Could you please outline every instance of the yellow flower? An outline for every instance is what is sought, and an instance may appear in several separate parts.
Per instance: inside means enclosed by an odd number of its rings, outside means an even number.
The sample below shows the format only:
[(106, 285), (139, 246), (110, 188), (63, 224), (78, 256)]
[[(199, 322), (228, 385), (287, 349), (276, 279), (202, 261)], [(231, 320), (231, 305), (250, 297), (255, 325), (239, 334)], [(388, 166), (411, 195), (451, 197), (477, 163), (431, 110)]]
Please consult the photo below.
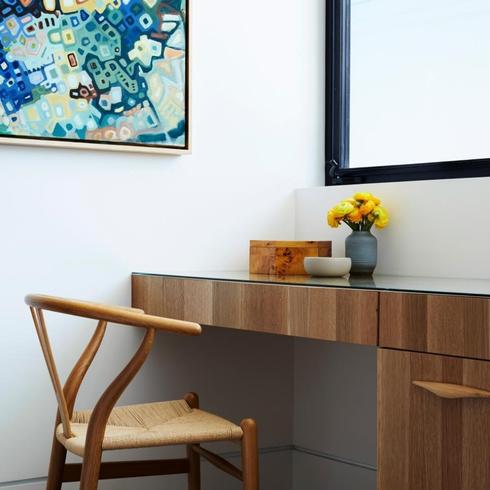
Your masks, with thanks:
[(368, 201), (373, 200), (373, 197), (371, 193), (363, 192), (359, 192), (354, 195), (354, 199), (357, 201), (364, 202)]
[(354, 223), (358, 223), (358, 222), (362, 221), (363, 216), (359, 208), (355, 208), (352, 212), (347, 215), (346, 218), (350, 221)]
[(334, 214), (332, 210), (330, 210), (327, 215), (327, 221), (328, 225), (334, 228), (340, 227), (339, 226), (341, 219), (342, 218), (339, 218)]
[(365, 201), (360, 207), (360, 213), (364, 216), (366, 216), (371, 213), (376, 206), (375, 202), (372, 200), (367, 200), (369, 201)]
[(337, 228), (344, 222), (348, 224), (353, 230), (369, 230), (373, 224), (378, 228), (385, 228), (389, 223), (390, 219), (387, 210), (381, 206), (381, 200), (370, 193), (366, 192), (358, 192), (353, 197), (344, 199), (329, 210), (327, 216), (327, 222), (330, 227)]
[(355, 206), (357, 206), (358, 203), (357, 202), (354, 198), (348, 198), (341, 201), (344, 202), (349, 203)]
[(374, 223), (377, 228), (384, 228), (388, 225), (389, 221), (389, 217), (388, 213), (385, 208), (384, 208), (380, 206), (376, 206), (371, 214), (374, 216)]
[(352, 203), (348, 202), (341, 202), (335, 206), (330, 210), (336, 217), (341, 218), (350, 213), (354, 210), (354, 206)]

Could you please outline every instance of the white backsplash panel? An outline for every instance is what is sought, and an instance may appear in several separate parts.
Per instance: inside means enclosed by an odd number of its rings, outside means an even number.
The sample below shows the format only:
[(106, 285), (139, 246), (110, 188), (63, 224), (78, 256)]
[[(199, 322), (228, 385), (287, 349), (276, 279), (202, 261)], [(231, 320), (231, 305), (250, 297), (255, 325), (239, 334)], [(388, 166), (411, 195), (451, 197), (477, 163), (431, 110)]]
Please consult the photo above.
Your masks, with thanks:
[(337, 202), (360, 191), (371, 192), (381, 199), (390, 213), (392, 223), (384, 230), (373, 229), (378, 239), (378, 266), (375, 273), (384, 274), (436, 277), (478, 278), (490, 279), (490, 262), (489, 258), (490, 240), (490, 178), (461, 179), (323, 187), (296, 190), (296, 240), (333, 240), (333, 256), (344, 256), (344, 240), (351, 230), (344, 224), (336, 230), (326, 225), (326, 214), (329, 208)]

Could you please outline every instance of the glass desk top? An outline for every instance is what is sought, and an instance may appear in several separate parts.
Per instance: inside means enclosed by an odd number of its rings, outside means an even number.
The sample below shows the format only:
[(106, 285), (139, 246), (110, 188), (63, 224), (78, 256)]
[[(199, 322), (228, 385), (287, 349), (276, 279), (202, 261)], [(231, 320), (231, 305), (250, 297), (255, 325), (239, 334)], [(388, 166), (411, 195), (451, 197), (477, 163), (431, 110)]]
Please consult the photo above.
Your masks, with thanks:
[(300, 286), (359, 289), (437, 294), (448, 294), (490, 297), (490, 279), (472, 279), (450, 278), (420, 277), (381, 275), (375, 275), (371, 277), (355, 276), (348, 276), (340, 278), (331, 278), (304, 276), (278, 276), (255, 274), (251, 274), (247, 271), (219, 271), (217, 272), (177, 272), (153, 273), (135, 272), (134, 275), (145, 275), (195, 279), (203, 279), (225, 281), (258, 283), (265, 284), (279, 284)]

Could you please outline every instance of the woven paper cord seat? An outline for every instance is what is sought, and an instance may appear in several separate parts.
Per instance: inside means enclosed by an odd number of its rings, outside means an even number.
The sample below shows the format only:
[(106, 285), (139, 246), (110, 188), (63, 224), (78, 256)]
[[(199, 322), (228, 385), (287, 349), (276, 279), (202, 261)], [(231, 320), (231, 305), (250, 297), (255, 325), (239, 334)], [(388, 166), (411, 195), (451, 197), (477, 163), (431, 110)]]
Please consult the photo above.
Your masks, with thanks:
[[(204, 442), (240, 440), (243, 435), (242, 428), (220, 417), (198, 409), (191, 409), (185, 400), (173, 401), (115, 407), (110, 415), (103, 440), (103, 450), (109, 450)], [(57, 427), (56, 436), (59, 442), (65, 446), (67, 450), (80, 456), (84, 456), (85, 440), (91, 411), (80, 411), (73, 414), (71, 427), (74, 437), (68, 439), (64, 437), (62, 423)]]

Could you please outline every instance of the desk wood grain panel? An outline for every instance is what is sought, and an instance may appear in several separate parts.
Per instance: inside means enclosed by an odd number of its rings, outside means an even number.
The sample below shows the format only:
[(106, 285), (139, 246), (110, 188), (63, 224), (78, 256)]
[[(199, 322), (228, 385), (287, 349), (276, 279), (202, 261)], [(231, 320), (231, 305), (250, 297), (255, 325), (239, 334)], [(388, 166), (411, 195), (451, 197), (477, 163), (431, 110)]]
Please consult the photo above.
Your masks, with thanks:
[(289, 329), (288, 307), (288, 295), (289, 287), (284, 287), (279, 285), (243, 284), (244, 291), (240, 311), (241, 321), (240, 328), (264, 332), (287, 335), (291, 333)]
[(290, 287), (289, 292), (289, 311), (290, 331), (293, 335), (316, 339), (371, 345), (377, 345), (377, 319), (378, 293), (370, 291), (298, 287)]
[(380, 293), (380, 343), (381, 347), (387, 347), (483, 359), (490, 360), (490, 299), (484, 298), (462, 296), (397, 293), (384, 293)]
[(487, 490), (490, 486), (490, 399), (480, 399), (448, 400), (437, 396), (412, 383), (417, 380), (457, 384), (490, 390), (490, 362), (478, 361), (444, 356), (378, 349), (378, 490)]
[(245, 283), (215, 280), (178, 278), (159, 276), (133, 275), (133, 304), (152, 314), (190, 320), (203, 324), (253, 331), (334, 341), (372, 345), (377, 344), (377, 317), (378, 293), (370, 291), (347, 290), (298, 286)]
[(280, 286), (258, 284), (238, 283), (213, 281), (213, 321), (212, 325), (247, 330), (288, 335), (287, 300), (287, 288)]
[(132, 275), (132, 304), (140, 304), (142, 309), (147, 313), (176, 319), (193, 318), (193, 322), (204, 324), (212, 324), (213, 310), (212, 306), (213, 292), (213, 285), (208, 281), (189, 279), (184, 281), (178, 278), (170, 278), (158, 276), (152, 276)]

